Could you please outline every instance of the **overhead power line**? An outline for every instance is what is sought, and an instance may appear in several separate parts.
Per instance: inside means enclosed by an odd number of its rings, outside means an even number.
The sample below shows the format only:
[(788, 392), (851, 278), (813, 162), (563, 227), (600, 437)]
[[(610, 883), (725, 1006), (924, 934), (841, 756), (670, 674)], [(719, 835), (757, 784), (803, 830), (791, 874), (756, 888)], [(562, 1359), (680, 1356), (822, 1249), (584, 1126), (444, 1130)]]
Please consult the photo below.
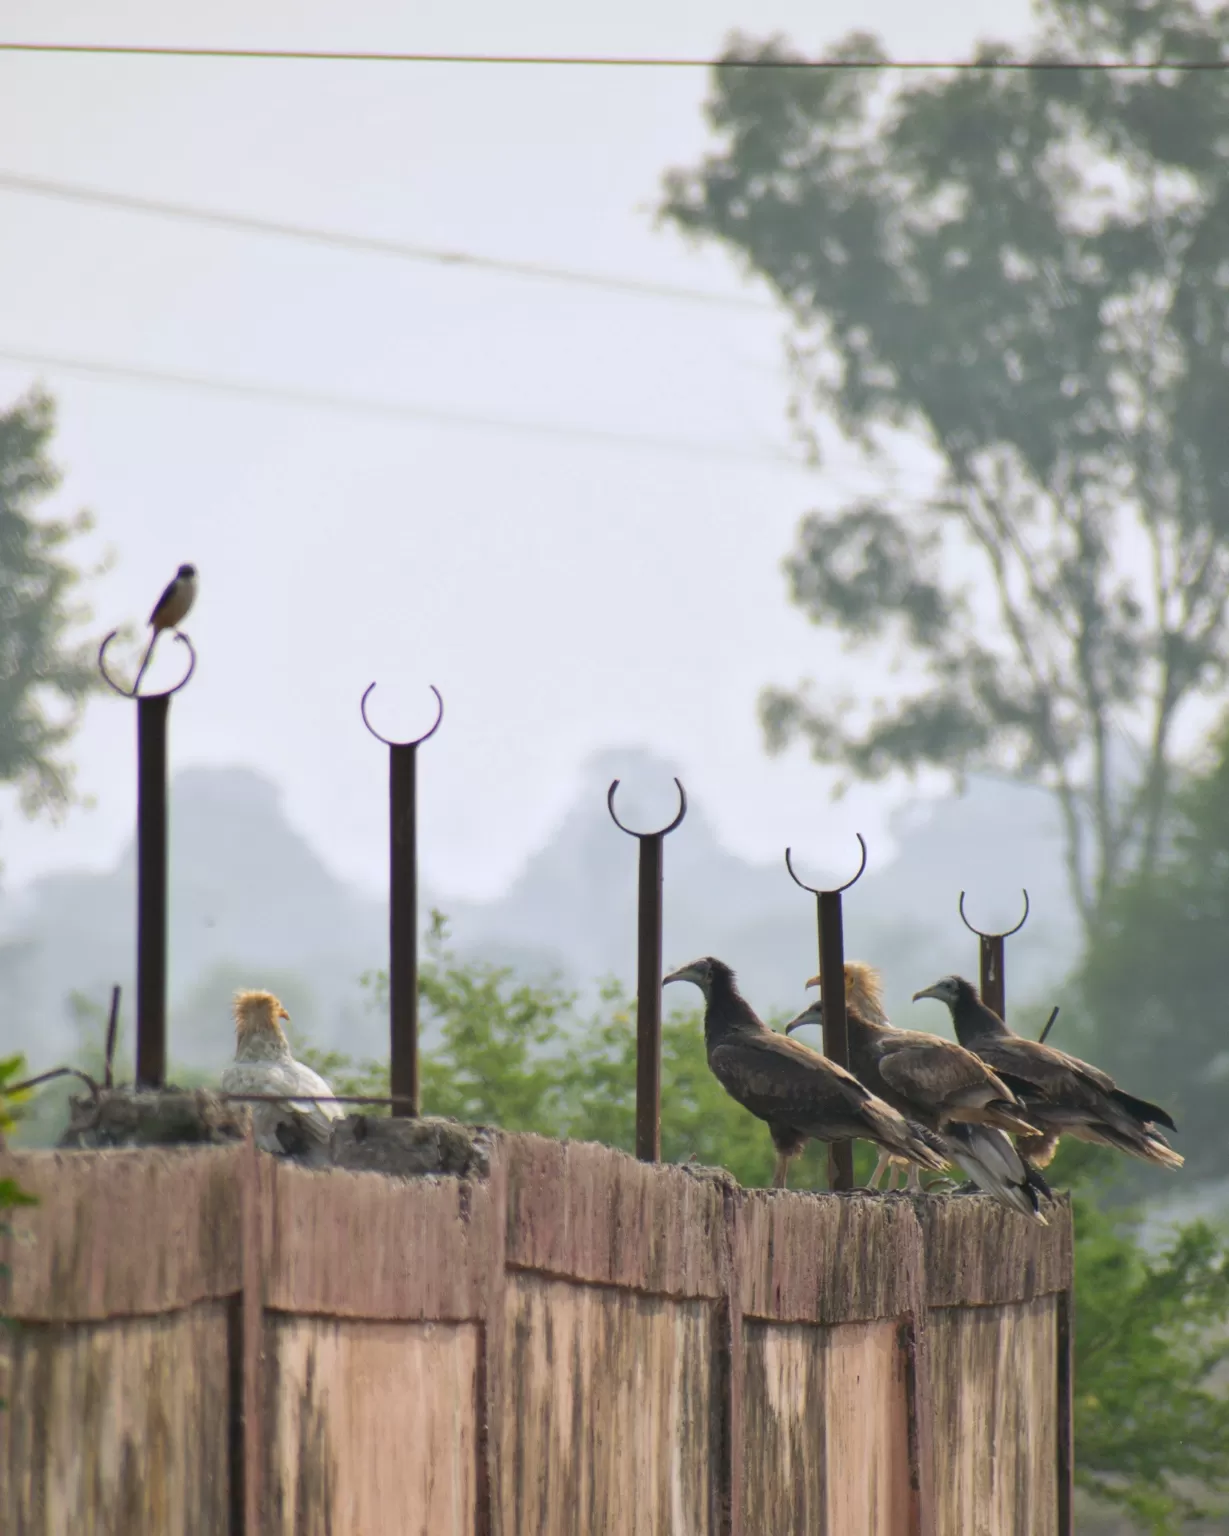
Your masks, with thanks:
[(1229, 60), (1159, 60), (1143, 61), (1052, 58), (1000, 60), (984, 58), (959, 60), (793, 59), (776, 57), (728, 58), (644, 56), (542, 55), (240, 48), (194, 46), (70, 43), (0, 42), (0, 52), (31, 54), (258, 61), (470, 65), (638, 69), (712, 69), (721, 67), (769, 70), (894, 71), (950, 70), (971, 71), (1080, 71), (1144, 72), (1162, 70), (1185, 72), (1217, 72), (1229, 69)]
[(785, 450), (743, 448), (725, 442), (678, 438), (459, 411), (421, 404), (392, 402), (373, 398), (334, 394), (197, 374), (147, 368), (0, 346), (0, 361), (113, 382), (207, 392), (377, 418), (418, 422), (453, 428), (558, 438), (701, 458), (755, 462), (796, 469), (805, 467)]
[(267, 219), (1, 171), (0, 190), (101, 207), (264, 236), (289, 239), (337, 249), (548, 282), (565, 283), (631, 295), (766, 312), (773, 308), (769, 302), (748, 296), (708, 293), (703, 290), (529, 262), (519, 262), (284, 221)]

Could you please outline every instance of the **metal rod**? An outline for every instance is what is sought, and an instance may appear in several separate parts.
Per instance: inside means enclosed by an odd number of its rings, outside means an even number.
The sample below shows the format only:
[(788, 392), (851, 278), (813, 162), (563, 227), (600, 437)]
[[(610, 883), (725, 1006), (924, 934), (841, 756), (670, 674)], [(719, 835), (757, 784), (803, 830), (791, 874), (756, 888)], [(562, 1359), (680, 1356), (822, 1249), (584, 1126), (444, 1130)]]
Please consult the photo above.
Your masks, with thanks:
[(140, 1087), (162, 1088), (166, 1079), (167, 901), (168, 831), (167, 820), (167, 726), (170, 700), (168, 694), (138, 698), (137, 966), (136, 1081)]
[(418, 1004), (417, 817), (416, 750), (438, 730), (443, 718), (443, 700), (437, 687), (429, 685), (438, 709), (433, 725), (418, 738), (400, 742), (387, 739), (373, 727), (367, 713), (367, 701), (376, 685), (373, 681), (361, 696), (360, 711), (368, 732), (389, 748), (390, 850), (389, 879), (389, 992), (390, 1082), (393, 1115), (416, 1118), (420, 1111)]
[[(827, 1059), (849, 1070), (848, 1027), (844, 975), (843, 922), (842, 895), (862, 878), (868, 857), (865, 840), (860, 833), (855, 835), (860, 847), (860, 864), (854, 876), (839, 887), (831, 890), (820, 890), (803, 882), (793, 868), (791, 848), (785, 850), (786, 867), (795, 884), (816, 896), (818, 944), (823, 1012), (822, 1024), (824, 1053)], [(853, 1190), (853, 1147), (850, 1141), (828, 1143), (828, 1185), (833, 1192)]]
[(298, 1093), (275, 1094), (271, 1093), (220, 1093), (216, 1097), (229, 1102), (309, 1103), (345, 1103), (372, 1106), (394, 1106), (407, 1102), (396, 1096), (347, 1095), (339, 1094), (309, 1095)]
[(415, 1117), (420, 1113), (418, 1014), (417, 878), (416, 811), (416, 743), (390, 746), (390, 873), (389, 892), (390, 1087), (392, 1096), (404, 1102), (394, 1106), (394, 1115)]
[(104, 1071), (104, 1086), (109, 1089), (113, 1086), (113, 1077), (114, 1055), (117, 1038), (121, 989), (120, 984), (113, 985), (105, 1040)]
[(996, 934), (986, 935), (979, 935), (980, 989), (982, 1001), (1001, 1018), (1005, 1018), (1005, 987), (1004, 970), (1005, 948), (1003, 936)]
[(1006, 997), (1005, 982), (1005, 939), (1021, 931), (1029, 915), (1031, 905), (1026, 888), (1023, 892), (1023, 914), (1015, 926), (1005, 931), (994, 933), (985, 932), (975, 927), (969, 920), (964, 910), (965, 892), (961, 891), (958, 904), (958, 911), (965, 926), (979, 938), (979, 988), (982, 1001), (1001, 1018), (1005, 1020)]
[(659, 1162), (661, 1154), (661, 1040), (662, 984), (663, 859), (663, 834), (657, 833), (639, 838), (636, 1101), (635, 1155), (640, 1161)]
[[(838, 891), (824, 891), (816, 895), (820, 973), (823, 1004), (822, 1026), (824, 1054), (830, 1061), (849, 1070), (848, 1026), (845, 991), (842, 894)], [(853, 1190), (853, 1147), (850, 1141), (828, 1143), (828, 1180), (831, 1191)]]
[(99, 645), (98, 663), (103, 679), (112, 691), (137, 703), (138, 723), (137, 854), (137, 975), (136, 1084), (141, 1087), (160, 1088), (165, 1085), (166, 1063), (167, 903), (167, 728), (170, 699), (193, 678), (197, 657), (188, 635), (177, 630), (174, 639), (186, 649), (189, 661), (183, 676), (174, 686), (156, 695), (140, 696), (136, 690), (146, 666), (144, 662), (132, 689), (124, 687), (107, 668), (106, 652), (119, 633), (112, 630)]
[(614, 810), (614, 799), (620, 780), (613, 780), (607, 794), (608, 813), (618, 828), (639, 841), (637, 993), (636, 1134), (635, 1149), (638, 1160), (659, 1163), (661, 1151), (661, 1027), (663, 876), (663, 845), (665, 837), (678, 827), (687, 813), (686, 794), (680, 781), (674, 778), (679, 797), (679, 808), (671, 823), (653, 832), (636, 832), (623, 824)]
[(1044, 1044), (1055, 1023), (1061, 1008), (1056, 1004), (1052, 1010), (1046, 1023), (1039, 1037), (1039, 1043)]

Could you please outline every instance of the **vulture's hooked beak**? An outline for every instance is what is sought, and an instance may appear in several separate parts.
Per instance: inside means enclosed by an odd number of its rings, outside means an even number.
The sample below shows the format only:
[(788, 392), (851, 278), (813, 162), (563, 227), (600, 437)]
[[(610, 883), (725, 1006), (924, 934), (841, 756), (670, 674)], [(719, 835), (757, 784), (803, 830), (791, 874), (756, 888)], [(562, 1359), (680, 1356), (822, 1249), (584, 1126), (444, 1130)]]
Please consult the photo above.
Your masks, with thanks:
[(678, 981), (688, 981), (699, 982), (691, 967), (685, 966), (664, 976), (662, 982), (662, 986)]
[(278, 1018), (289, 1020), (290, 1016), (287, 1010), (283, 1007), (279, 1007), (278, 1014)]
[(821, 975), (815, 975), (805, 983), (807, 989), (821, 985)]
[(822, 1002), (816, 1000), (786, 1026), (784, 1033), (789, 1036), (798, 1028), (808, 1025), (823, 1025)]
[(944, 1000), (936, 985), (921, 990), (913, 994), (912, 999), (914, 1002), (929, 998), (942, 1001)]

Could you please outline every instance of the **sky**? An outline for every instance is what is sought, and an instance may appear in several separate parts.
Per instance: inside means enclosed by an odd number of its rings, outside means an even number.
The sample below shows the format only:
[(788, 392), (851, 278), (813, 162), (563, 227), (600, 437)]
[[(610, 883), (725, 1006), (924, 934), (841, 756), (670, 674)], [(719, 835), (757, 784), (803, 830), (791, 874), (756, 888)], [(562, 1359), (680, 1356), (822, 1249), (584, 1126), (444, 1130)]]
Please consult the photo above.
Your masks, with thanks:
[[(481, 898), (501, 891), (573, 797), (585, 758), (607, 746), (649, 747), (671, 759), (731, 850), (773, 860), (787, 843), (838, 869), (857, 829), (888, 853), (887, 816), (908, 787), (857, 787), (839, 803), (801, 750), (768, 759), (755, 717), (760, 688), (809, 677), (837, 692), (881, 682), (789, 606), (781, 566), (801, 514), (868, 484), (853, 454), (836, 447), (819, 472), (806, 469), (787, 427), (782, 317), (718, 250), (692, 248), (653, 219), (664, 169), (694, 163), (706, 148), (705, 71), (0, 56), (0, 172), (484, 256), (681, 287), (742, 302), (722, 305), (623, 293), (330, 248), (21, 193), (0, 185), (0, 405), (42, 380), (60, 402), (58, 511), (90, 507), (99, 523), (87, 551), (114, 561), (90, 587), (97, 631), (143, 622), (180, 561), (198, 565), (202, 592), (188, 627), (201, 661), (171, 712), (171, 766), (243, 763), (282, 785), (289, 813), (337, 872), (376, 891), (386, 871), (386, 752), (362, 730), (358, 698), (374, 679), (371, 714), (386, 736), (416, 735), (434, 718), (429, 683), (444, 694), (445, 722), (420, 757), (421, 855), (425, 877), (440, 891)], [(0, 0), (0, 39), (352, 50), (714, 56), (731, 29), (784, 34), (813, 53), (855, 26), (878, 32), (896, 57), (960, 56), (978, 35), (1025, 36), (1028, 5), (874, 0), (828, 3), (637, 0), (603, 9), (529, 0), (519, 5), (223, 0), (189, 14), (147, 0)], [(0, 842), (10, 889), (55, 868), (109, 864), (134, 826), (135, 727), (130, 706), (109, 695), (92, 702), (73, 750), (90, 805), (57, 824), (23, 821), (0, 795)], [(340, 409), (70, 372), (65, 360), (376, 403), (391, 410)], [(903, 486), (929, 474), (920, 448), (895, 465)], [(671, 815), (673, 786), (644, 786)]]

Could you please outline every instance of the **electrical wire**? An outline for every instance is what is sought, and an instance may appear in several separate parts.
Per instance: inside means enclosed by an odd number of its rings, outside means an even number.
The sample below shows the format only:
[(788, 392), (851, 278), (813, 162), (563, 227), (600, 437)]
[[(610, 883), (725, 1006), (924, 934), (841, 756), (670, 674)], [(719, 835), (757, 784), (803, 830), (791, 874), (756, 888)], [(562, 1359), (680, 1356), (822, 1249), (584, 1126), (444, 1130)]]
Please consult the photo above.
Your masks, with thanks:
[(784, 450), (744, 448), (724, 442), (677, 438), (458, 411), (415, 403), (403, 403), (300, 389), (65, 356), (0, 345), (0, 361), (113, 382), (202, 391), (323, 410), (432, 424), (447, 427), (559, 438), (694, 457), (772, 464), (801, 471), (806, 465)]
[(959, 60), (797, 59), (776, 57), (728, 58), (688, 57), (446, 53), (213, 47), (199, 46), (15, 42), (0, 42), (0, 53), (255, 61), (469, 65), (636, 69), (724, 69), (861, 71), (1086, 71), (1131, 72), (1172, 71), (1187, 73), (1222, 72), (1229, 68), (1229, 59), (1128, 61), (1055, 58), (997, 60), (985, 58)]
[(635, 296), (683, 301), (764, 313), (773, 311), (771, 302), (747, 296), (717, 294), (697, 289), (528, 262), (519, 262), (284, 221), (272, 220), (35, 177), (0, 170), (0, 189), (21, 194), (79, 203), (254, 234), (295, 240), (332, 248), (548, 282), (573, 284)]

